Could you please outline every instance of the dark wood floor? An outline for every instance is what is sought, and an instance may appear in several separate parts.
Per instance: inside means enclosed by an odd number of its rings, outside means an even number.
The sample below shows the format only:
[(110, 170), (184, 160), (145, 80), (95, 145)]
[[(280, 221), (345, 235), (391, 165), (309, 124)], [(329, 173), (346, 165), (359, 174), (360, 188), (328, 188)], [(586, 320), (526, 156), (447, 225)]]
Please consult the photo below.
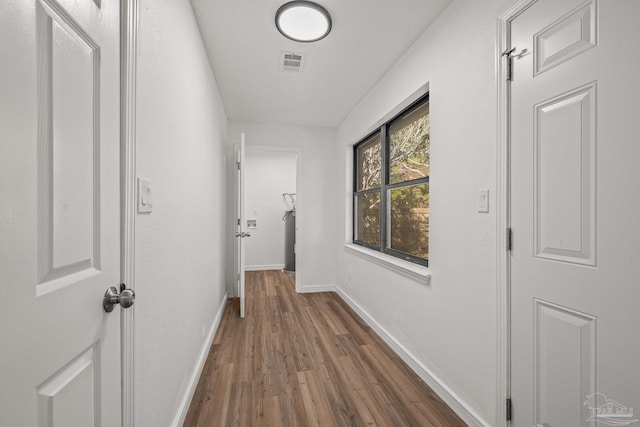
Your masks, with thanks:
[(293, 277), (276, 271), (246, 272), (247, 315), (244, 320), (239, 318), (238, 299), (231, 300), (225, 310), (188, 413), (184, 426), (319, 426), (462, 426), (466, 425), (335, 293), (295, 294)]

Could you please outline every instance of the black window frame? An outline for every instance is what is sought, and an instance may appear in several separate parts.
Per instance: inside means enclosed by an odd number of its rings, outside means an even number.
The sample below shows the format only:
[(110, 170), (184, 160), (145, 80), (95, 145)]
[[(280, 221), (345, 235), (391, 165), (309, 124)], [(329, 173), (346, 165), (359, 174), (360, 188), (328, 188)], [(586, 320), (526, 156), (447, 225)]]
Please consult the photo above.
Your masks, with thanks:
[[(388, 196), (389, 190), (421, 184), (429, 184), (429, 175), (416, 179), (390, 184), (390, 166), (389, 162), (390, 152), (390, 146), (389, 129), (395, 121), (429, 103), (429, 95), (428, 93), (418, 99), (392, 118), (388, 120), (353, 146), (353, 174), (352, 221), (352, 243), (417, 264), (425, 266), (429, 266), (429, 259), (420, 257), (388, 247)], [(357, 220), (357, 197), (362, 194), (380, 193), (380, 245), (376, 246), (356, 239), (358, 225)], [(358, 160), (357, 149), (380, 133), (381, 155), (380, 186), (372, 189), (358, 190)]]

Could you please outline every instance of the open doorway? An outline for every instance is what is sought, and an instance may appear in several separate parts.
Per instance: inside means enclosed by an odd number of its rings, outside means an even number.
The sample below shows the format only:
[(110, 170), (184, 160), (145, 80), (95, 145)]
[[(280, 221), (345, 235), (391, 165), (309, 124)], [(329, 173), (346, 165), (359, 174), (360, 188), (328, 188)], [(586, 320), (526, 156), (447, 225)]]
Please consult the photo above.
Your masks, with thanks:
[(278, 270), (294, 276), (297, 289), (300, 285), (301, 260), (296, 249), (299, 238), (298, 227), (300, 212), (300, 197), (298, 185), (298, 175), (300, 156), (299, 150), (294, 148), (248, 145), (246, 149), (244, 175), (245, 173), (244, 214), (245, 226), (251, 237), (245, 240), (246, 249), (245, 264), (245, 271), (257, 271)]

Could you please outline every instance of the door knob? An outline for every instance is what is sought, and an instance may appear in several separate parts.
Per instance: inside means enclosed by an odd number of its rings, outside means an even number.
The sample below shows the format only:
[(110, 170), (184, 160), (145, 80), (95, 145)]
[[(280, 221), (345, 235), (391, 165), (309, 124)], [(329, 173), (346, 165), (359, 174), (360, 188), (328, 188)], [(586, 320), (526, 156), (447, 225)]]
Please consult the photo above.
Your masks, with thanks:
[(135, 300), (135, 292), (131, 289), (124, 289), (119, 293), (117, 287), (109, 287), (105, 293), (103, 301), (103, 307), (106, 312), (110, 312), (113, 311), (115, 305), (119, 303), (122, 308), (129, 308), (134, 304)]
[(246, 237), (250, 237), (250, 233), (246, 232), (238, 233), (237, 231), (235, 234), (235, 237), (242, 237), (242, 238)]

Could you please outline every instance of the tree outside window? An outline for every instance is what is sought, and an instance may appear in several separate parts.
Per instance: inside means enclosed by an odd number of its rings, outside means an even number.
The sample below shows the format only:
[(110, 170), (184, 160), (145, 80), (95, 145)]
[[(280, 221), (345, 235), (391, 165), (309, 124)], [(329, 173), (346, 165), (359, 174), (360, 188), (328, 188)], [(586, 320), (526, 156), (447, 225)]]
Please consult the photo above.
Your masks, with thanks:
[(355, 146), (354, 242), (392, 255), (423, 264), (427, 264), (429, 249), (429, 203), (430, 123), (428, 98), (424, 97), (398, 116), (381, 127), (378, 131)]

